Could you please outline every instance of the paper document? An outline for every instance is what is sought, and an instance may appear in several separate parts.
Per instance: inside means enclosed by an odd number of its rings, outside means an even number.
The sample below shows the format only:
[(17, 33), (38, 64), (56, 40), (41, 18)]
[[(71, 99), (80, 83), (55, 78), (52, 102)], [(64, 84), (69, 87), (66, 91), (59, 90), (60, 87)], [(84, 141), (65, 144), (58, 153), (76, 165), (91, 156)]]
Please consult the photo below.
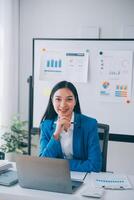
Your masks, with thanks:
[(85, 172), (81, 172), (71, 171), (71, 179), (74, 179), (82, 181), (85, 179), (87, 173)]
[(104, 194), (104, 189), (99, 187), (92, 187), (91, 185), (89, 189), (89, 186), (88, 186), (82, 191), (81, 195), (87, 197), (101, 198)]
[(9, 169), (10, 168), (12, 168), (12, 164), (6, 161), (0, 160), (0, 173)]
[(98, 174), (96, 173), (92, 173), (93, 177), (94, 184), (98, 187), (102, 187), (106, 189), (132, 189), (132, 187), (127, 176), (126, 175), (116, 174), (102, 173)]

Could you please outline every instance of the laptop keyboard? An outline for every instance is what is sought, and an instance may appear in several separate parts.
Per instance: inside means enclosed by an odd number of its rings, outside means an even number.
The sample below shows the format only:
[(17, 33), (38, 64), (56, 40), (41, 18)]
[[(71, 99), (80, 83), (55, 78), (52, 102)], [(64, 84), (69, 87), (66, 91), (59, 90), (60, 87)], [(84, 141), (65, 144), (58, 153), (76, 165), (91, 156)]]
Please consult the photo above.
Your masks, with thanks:
[(83, 182), (82, 181), (78, 181), (72, 180), (72, 189), (78, 188)]

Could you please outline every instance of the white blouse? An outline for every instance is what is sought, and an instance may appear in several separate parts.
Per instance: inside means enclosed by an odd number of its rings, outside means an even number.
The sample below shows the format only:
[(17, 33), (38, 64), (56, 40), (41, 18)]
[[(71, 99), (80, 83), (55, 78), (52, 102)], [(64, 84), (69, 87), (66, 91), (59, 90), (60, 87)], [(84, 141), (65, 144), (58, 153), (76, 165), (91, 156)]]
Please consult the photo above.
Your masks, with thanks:
[[(67, 132), (65, 131), (63, 131), (60, 135), (61, 137), (60, 138), (61, 146), (64, 157), (68, 159), (72, 159), (73, 155), (73, 132), (74, 124), (72, 123), (70, 127)], [(74, 114), (73, 112), (71, 122), (75, 122), (74, 121)]]

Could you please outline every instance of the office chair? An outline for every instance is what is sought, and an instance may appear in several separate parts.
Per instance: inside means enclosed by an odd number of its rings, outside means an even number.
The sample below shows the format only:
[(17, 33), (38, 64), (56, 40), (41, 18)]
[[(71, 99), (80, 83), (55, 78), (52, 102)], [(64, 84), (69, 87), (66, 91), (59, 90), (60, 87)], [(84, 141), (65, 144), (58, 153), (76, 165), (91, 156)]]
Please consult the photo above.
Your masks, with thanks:
[(102, 170), (100, 171), (105, 172), (106, 172), (107, 158), (108, 141), (109, 139), (109, 125), (105, 124), (98, 123), (98, 132), (100, 140), (100, 144), (102, 155)]

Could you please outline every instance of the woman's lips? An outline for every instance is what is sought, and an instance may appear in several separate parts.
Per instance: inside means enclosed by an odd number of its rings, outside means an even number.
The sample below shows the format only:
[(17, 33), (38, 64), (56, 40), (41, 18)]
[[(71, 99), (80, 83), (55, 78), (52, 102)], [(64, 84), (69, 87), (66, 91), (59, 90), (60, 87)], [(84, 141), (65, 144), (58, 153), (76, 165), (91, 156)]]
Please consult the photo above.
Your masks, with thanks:
[(67, 109), (65, 110), (59, 110), (60, 113), (65, 113), (69, 110)]

